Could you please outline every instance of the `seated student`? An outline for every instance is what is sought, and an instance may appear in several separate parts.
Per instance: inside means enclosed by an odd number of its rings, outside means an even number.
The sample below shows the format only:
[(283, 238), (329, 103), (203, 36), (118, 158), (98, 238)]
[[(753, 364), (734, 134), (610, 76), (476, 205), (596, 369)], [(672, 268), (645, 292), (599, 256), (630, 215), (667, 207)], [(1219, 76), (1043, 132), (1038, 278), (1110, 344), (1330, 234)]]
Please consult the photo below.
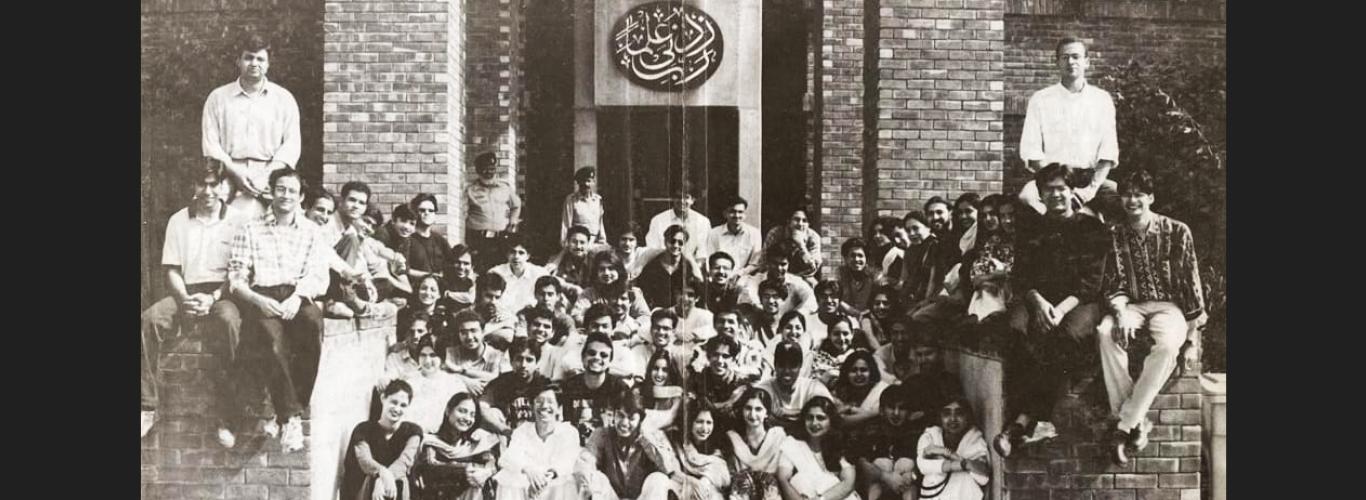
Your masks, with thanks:
[(752, 328), (754, 337), (759, 340), (766, 349), (781, 340), (778, 323), (782, 313), (781, 307), (787, 296), (787, 288), (780, 282), (772, 280), (764, 280), (758, 283), (758, 293), (759, 299), (757, 304), (742, 304), (738, 307), (745, 315)]
[[(400, 266), (406, 265), (406, 257), (369, 236), (372, 232), (363, 220), (371, 197), (370, 187), (361, 181), (349, 181), (341, 187), (341, 204), (333, 217), (317, 219), (336, 257), (329, 259), (332, 272), (327, 296), (330, 301), (326, 309), (332, 315), (338, 317), (385, 317), (394, 313), (396, 308), (392, 304), (382, 302), (371, 267), (386, 269), (391, 261)], [(323, 192), (319, 199), (330, 198), (330, 194)], [(310, 209), (311, 214), (321, 213)]]
[(846, 307), (841, 300), (842, 292), (840, 284), (836, 281), (826, 280), (817, 284), (815, 291), (817, 311), (807, 314), (806, 320), (807, 333), (814, 345), (818, 345), (825, 340), (828, 335), (827, 326), (833, 324), (842, 319), (847, 319), (852, 324), (857, 324), (856, 313)]
[(583, 226), (576, 225), (571, 227), (563, 241), (564, 249), (546, 264), (545, 269), (550, 275), (558, 277), (566, 282), (576, 290), (575, 297), (578, 295), (577, 290), (589, 286), (591, 282), (589, 254), (591, 236), (588, 229)]
[(851, 424), (861, 424), (878, 416), (881, 394), (891, 385), (882, 380), (871, 352), (863, 349), (857, 349), (845, 358), (838, 372), (838, 377), (830, 387), (834, 397), (840, 408), (840, 413), (845, 422)]
[(471, 500), (482, 500), (485, 484), (496, 471), (496, 448), (500, 444), (498, 436), (481, 428), (483, 413), (478, 399), (468, 393), (458, 393), (448, 398), (439, 428), (433, 433), (429, 432), (423, 441), (420, 458), (414, 470), (415, 488), (421, 498)]
[(791, 265), (790, 272), (806, 281), (809, 285), (814, 285), (820, 274), (823, 263), (823, 255), (821, 249), (821, 238), (818, 232), (810, 228), (807, 208), (796, 208), (791, 214), (786, 225), (775, 227), (767, 234), (763, 245), (765, 257), (778, 252), (787, 255)]
[(892, 238), (892, 229), (900, 225), (899, 221), (893, 217), (882, 216), (874, 218), (869, 224), (863, 237), (867, 244), (867, 254), (868, 266), (878, 274), (887, 272), (886, 263), (890, 261), (889, 254), (895, 247)]
[(841, 248), (844, 263), (837, 270), (838, 276), (836, 282), (841, 290), (840, 301), (858, 315), (866, 311), (872, 290), (876, 287), (877, 271), (868, 265), (867, 245), (863, 239), (855, 237), (845, 241)]
[(985, 497), (983, 487), (989, 482), (991, 473), (990, 458), (986, 442), (975, 422), (975, 416), (970, 403), (960, 396), (943, 405), (938, 413), (940, 425), (927, 428), (921, 435), (917, 447), (917, 468), (923, 475), (920, 488), (920, 498), (937, 498), (945, 500), (980, 500)]
[(674, 225), (663, 231), (665, 250), (644, 264), (636, 281), (650, 307), (666, 307), (677, 302), (677, 287), (690, 279), (700, 281), (702, 276), (694, 263), (685, 253), (685, 248), (690, 240), (690, 236), (683, 226)]
[(1019, 296), (1004, 314), (1009, 345), (1005, 349), (1007, 410), (1015, 415), (992, 444), (1002, 456), (1008, 457), (1015, 449), (1056, 436), (1056, 429), (1049, 420), (1070, 369), (1075, 368), (1084, 351), (1094, 345), (1095, 329), (1103, 315), (1100, 287), (1107, 254), (1111, 249), (1109, 229), (1095, 217), (1074, 211), (1071, 168), (1060, 164), (1051, 164), (1036, 172), (1035, 180), (1048, 211), (1016, 241), (1016, 261), (1011, 273), (1011, 287)]
[(888, 329), (891, 342), (883, 345), (874, 352), (882, 378), (892, 384), (897, 384), (914, 374), (915, 368), (911, 350), (912, 345), (910, 335), (913, 329), (923, 329), (931, 327), (929, 323), (923, 322), (914, 322), (903, 316), (896, 316), (891, 318)]
[[(1118, 416), (1117, 426), (1112, 432), (1109, 445), (1114, 460), (1121, 464), (1128, 463), (1128, 455), (1142, 450), (1147, 444), (1148, 425), (1144, 420), (1152, 403), (1181, 358), (1189, 365), (1198, 360), (1199, 331), (1207, 319), (1198, 263), (1190, 229), (1183, 223), (1152, 211), (1154, 184), (1150, 173), (1138, 170), (1120, 180), (1119, 193), (1124, 215), (1111, 230), (1112, 247), (1102, 280), (1102, 291), (1107, 301), (1106, 314), (1097, 329), (1102, 368), (1111, 410)], [(1127, 347), (1141, 332), (1152, 341), (1152, 347), (1145, 359), (1141, 375), (1136, 382), (1129, 376)]]
[(780, 344), (790, 342), (798, 346), (802, 353), (802, 363), (799, 370), (799, 376), (803, 378), (812, 378), (815, 345), (806, 332), (806, 317), (795, 311), (789, 311), (780, 318), (778, 325), (781, 340), (770, 344), (766, 349), (763, 359), (768, 365), (762, 377), (767, 378), (773, 375), (773, 370), (776, 366), (776, 350)]
[(737, 425), (725, 432), (729, 446), (729, 467), (732, 477), (730, 498), (753, 500), (776, 500), (781, 499), (777, 478), (781, 449), (789, 434), (772, 417), (773, 399), (770, 393), (757, 387), (747, 387), (737, 397), (733, 414)]
[(436, 340), (442, 335), (436, 335), (429, 327), (432, 322), (430, 316), (425, 312), (419, 311), (411, 314), (405, 330), (397, 334), (399, 338), (405, 339), (388, 346), (385, 360), (384, 371), (377, 383), (377, 390), (381, 390), (392, 380), (405, 379), (419, 371), (421, 367), (419, 344), (424, 338), (431, 338), (430, 342), (437, 350), (438, 362), (441, 358), (445, 343)]
[(725, 429), (720, 413), (701, 401), (694, 401), (684, 413), (688, 420), (674, 432), (673, 444), (678, 456), (679, 472), (673, 475), (673, 489), (682, 498), (704, 500), (724, 500), (732, 479), (722, 448)]
[(952, 399), (962, 394), (962, 385), (957, 374), (948, 371), (944, 363), (940, 347), (933, 334), (927, 328), (914, 328), (909, 336), (910, 351), (914, 374), (901, 380), (901, 387), (911, 402), (912, 424), (918, 428), (933, 424), (929, 421), (922, 421), (921, 416), (932, 420), (937, 409)]
[(452, 246), (442, 233), (433, 230), (437, 220), (438, 207), (435, 196), (429, 193), (419, 193), (410, 201), (409, 206), (417, 216), (414, 232), (406, 237), (406, 252), (409, 279), (414, 280), (433, 273), (440, 275), (444, 273), (452, 259), (450, 254)]
[(975, 247), (975, 243), (978, 235), (976, 224), (978, 220), (982, 197), (976, 193), (966, 192), (959, 196), (954, 202), (952, 214), (953, 228), (952, 235), (957, 237), (949, 239), (957, 243), (960, 255)]
[(777, 476), (779, 488), (791, 498), (825, 498), (851, 500), (860, 500), (856, 490), (856, 469), (848, 459), (843, 424), (835, 403), (829, 397), (815, 397), (801, 407), (800, 415), (803, 425), (783, 443)]
[(902, 312), (899, 306), (898, 295), (893, 287), (879, 285), (870, 293), (868, 309), (859, 316), (860, 328), (877, 343), (870, 342), (870, 349), (875, 351), (890, 341), (887, 327), (893, 317), (901, 316)]
[(530, 253), (522, 234), (510, 234), (505, 237), (506, 262), (490, 268), (486, 274), (498, 274), (506, 281), (507, 287), (499, 304), (504, 310), (517, 311), (535, 304), (535, 283), (540, 277), (548, 275), (547, 271), (542, 267), (530, 262)]
[(577, 321), (582, 321), (583, 313), (593, 304), (607, 301), (604, 297), (606, 291), (620, 285), (629, 289), (631, 296), (631, 308), (629, 314), (633, 317), (642, 317), (650, 314), (651, 310), (639, 288), (635, 286), (629, 278), (624, 262), (614, 253), (604, 251), (593, 255), (591, 270), (592, 282), (584, 288), (570, 312), (571, 316)]
[[(850, 356), (857, 352), (866, 352), (871, 356), (871, 351), (862, 331), (857, 330), (853, 319), (847, 316), (837, 315), (834, 323), (827, 325), (828, 334), (826, 339), (822, 341), (813, 354), (811, 375), (824, 383), (829, 385), (842, 376), (841, 367)], [(876, 369), (875, 361), (871, 366)]]
[(774, 405), (771, 416), (792, 433), (797, 432), (801, 425), (799, 418), (802, 407), (813, 398), (818, 396), (833, 398), (824, 384), (812, 378), (799, 376), (803, 364), (804, 350), (797, 344), (789, 341), (785, 341), (778, 345), (774, 356), (775, 376), (755, 384), (756, 387), (769, 392), (773, 399)]
[(633, 347), (637, 343), (647, 343), (646, 334), (648, 330), (648, 316), (636, 317), (631, 315), (632, 295), (629, 288), (622, 285), (617, 285), (605, 291), (605, 299), (614, 320), (614, 327), (612, 333), (614, 341), (621, 340), (631, 340), (629, 347)]
[(425, 317), (427, 321), (427, 332), (444, 332), (452, 312), (440, 301), (443, 291), (441, 281), (434, 275), (428, 275), (413, 281), (414, 291), (404, 308), (400, 309), (397, 314), (396, 336), (395, 342), (400, 344), (414, 338), (408, 335), (411, 330), (411, 324), (419, 314)]
[[(894, 287), (900, 292), (906, 253), (911, 247), (911, 236), (909, 232), (900, 222), (893, 218), (889, 218), (891, 222), (897, 223), (888, 230), (892, 245), (884, 257), (882, 271), (878, 279), (878, 284)], [(920, 214), (920, 211), (913, 210), (905, 217), (910, 218), (915, 214)], [(917, 217), (924, 218), (922, 214)]]
[(484, 341), (496, 348), (505, 348), (514, 336), (517, 327), (518, 317), (502, 306), (502, 299), (506, 290), (506, 282), (501, 275), (494, 273), (488, 273), (479, 277), (476, 281), (475, 292), (475, 304), (468, 310), (477, 313), (484, 323)]
[(521, 423), (532, 421), (532, 409), (527, 391), (550, 383), (549, 379), (537, 371), (542, 354), (542, 345), (529, 338), (513, 339), (508, 351), (512, 370), (501, 374), (487, 384), (483, 393), (480, 397), (484, 410), (482, 420), (485, 426), (500, 435), (509, 436)]
[(584, 371), (570, 377), (562, 384), (563, 392), (563, 415), (578, 428), (583, 440), (587, 440), (593, 430), (602, 427), (606, 420), (604, 414), (609, 408), (611, 398), (625, 390), (629, 390), (630, 386), (619, 377), (608, 373), (608, 366), (613, 357), (614, 349), (609, 336), (601, 332), (592, 332), (586, 339), (581, 355)]
[[(739, 311), (735, 309), (725, 309), (716, 311), (713, 315), (712, 333), (708, 336), (724, 335), (735, 339), (740, 348), (734, 360), (734, 369), (743, 375), (761, 377), (771, 371), (771, 366), (767, 366), (764, 356), (766, 352), (764, 344), (760, 341)], [(692, 371), (701, 371), (705, 369), (707, 361), (706, 356), (695, 356), (691, 367)], [(701, 352), (700, 346), (693, 351)]]
[(714, 318), (711, 312), (698, 306), (701, 297), (702, 283), (695, 279), (686, 279), (674, 293), (675, 303), (670, 309), (680, 317), (681, 327), (676, 332), (676, 341), (688, 345), (696, 345), (706, 341), (711, 336), (715, 334), (712, 325)]
[(1013, 298), (1009, 284), (1009, 276), (1014, 264), (1014, 241), (1016, 232), (1015, 215), (1018, 204), (994, 193), (983, 200), (978, 226), (978, 234), (975, 248), (965, 255), (960, 276), (961, 286), (969, 296), (966, 314), (970, 320), (981, 322), (993, 315), (1004, 312)]
[(661, 430), (673, 426), (685, 394), (681, 366), (676, 364), (667, 351), (659, 351), (643, 363), (645, 367), (643, 380), (635, 386), (645, 403), (645, 414), (641, 425), (643, 429)]
[[(648, 378), (649, 361), (662, 351), (669, 355), (674, 366), (680, 370), (680, 375), (690, 366), (694, 355), (694, 350), (692, 346), (676, 342), (676, 330), (680, 323), (678, 316), (674, 312), (667, 309), (658, 309), (650, 317), (650, 324), (648, 342), (638, 344), (631, 348), (630, 354), (635, 360), (635, 365), (642, 369), (641, 376)], [(648, 398), (648, 393), (644, 393)]]
[(634, 383), (634, 377), (640, 370), (629, 350), (632, 343), (631, 337), (623, 335), (618, 337), (616, 329), (617, 325), (617, 316), (612, 307), (605, 304), (599, 304), (591, 307), (585, 315), (584, 333), (566, 340), (560, 359), (555, 365), (555, 370), (550, 376), (552, 381), (562, 379), (585, 372), (584, 361), (581, 356), (583, 346), (589, 335), (598, 334), (607, 336), (612, 342), (614, 352), (621, 352), (622, 356), (614, 356), (608, 367), (609, 373), (630, 385)]
[(706, 285), (703, 291), (705, 308), (710, 311), (736, 308), (741, 292), (737, 282), (738, 275), (733, 273), (736, 264), (732, 255), (719, 251), (708, 256), (707, 276)]
[(396, 380), (387, 385), (382, 393), (381, 410), (377, 419), (359, 423), (352, 431), (343, 464), (340, 498), (345, 500), (408, 499), (410, 494), (409, 473), (416, 460), (423, 434), (421, 427), (414, 423), (403, 421), (406, 409), (413, 395), (413, 389), (403, 380)]
[(454, 342), (445, 349), (446, 369), (458, 375), (473, 395), (478, 396), (482, 394), (486, 385), (500, 374), (511, 370), (510, 363), (506, 352), (490, 346), (484, 342), (484, 321), (479, 315), (469, 310), (458, 312), (450, 324), (455, 334)]
[[(548, 312), (533, 308), (527, 308), (519, 316), (519, 320), (527, 325), (527, 336), (514, 338), (514, 341), (520, 338), (526, 339), (529, 345), (537, 345), (540, 350), (539, 361), (533, 370), (549, 379), (558, 368), (559, 359), (563, 357), (562, 346), (570, 335), (579, 335), (575, 329), (562, 330), (555, 325), (553, 317)], [(575, 345), (575, 349), (582, 346)]]
[(566, 197), (562, 211), (560, 240), (566, 240), (575, 226), (583, 227), (587, 233), (590, 245), (607, 245), (604, 217), (605, 212), (602, 201), (602, 196), (596, 192), (596, 169), (591, 166), (584, 166), (575, 171), (574, 178), (577, 189)]
[(621, 229), (610, 252), (621, 261), (626, 272), (621, 277), (634, 282), (638, 277), (641, 268), (647, 261), (641, 258), (646, 249), (640, 244), (645, 234), (635, 222), (627, 222)]
[(443, 370), (441, 349), (433, 335), (425, 335), (417, 343), (415, 348), (418, 370), (404, 373), (402, 377), (414, 390), (414, 396), (405, 413), (408, 421), (418, 424), (427, 432), (437, 431), (443, 420), (443, 407), (454, 394), (468, 392), (466, 384), (459, 376)]
[(744, 222), (749, 202), (743, 198), (735, 197), (728, 202), (724, 212), (726, 223), (713, 227), (707, 234), (704, 255), (713, 255), (720, 251), (731, 257), (731, 267), (737, 275), (747, 275), (758, 269), (762, 253), (761, 233), (758, 228)]
[(369, 269), (380, 298), (399, 307), (406, 303), (405, 296), (411, 292), (411, 284), (407, 274), (406, 256), (401, 252), (390, 249), (385, 243), (376, 237), (384, 223), (384, 217), (381, 209), (375, 205), (370, 205), (365, 212), (358, 227), (366, 238), (365, 242), (374, 254), (379, 255), (384, 258), (369, 260)]
[[(555, 329), (559, 331), (565, 331), (572, 330), (576, 324), (574, 319), (567, 313), (566, 301), (562, 293), (562, 281), (554, 276), (544, 276), (537, 279), (534, 286), (536, 301), (535, 305), (523, 309), (519, 312), (515, 330), (511, 337), (501, 338), (500, 341), (511, 341), (513, 337), (523, 337), (527, 335), (527, 325), (524, 320), (528, 311), (532, 309), (543, 311), (552, 317)], [(503, 331), (500, 336), (508, 333)]]
[(579, 498), (573, 479), (573, 469), (580, 451), (579, 434), (572, 424), (562, 421), (558, 387), (551, 385), (532, 387), (525, 395), (532, 399), (533, 421), (523, 423), (515, 429), (499, 462), (500, 470), (493, 478), (497, 485), (497, 499), (569, 500)]
[(731, 409), (740, 394), (756, 377), (739, 374), (734, 368), (734, 359), (741, 349), (735, 339), (725, 335), (718, 335), (710, 339), (702, 346), (707, 360), (707, 368), (694, 374), (686, 381), (690, 399), (703, 400), (711, 407), (724, 411)]
[(811, 285), (804, 280), (788, 273), (790, 258), (779, 249), (766, 253), (764, 264), (765, 273), (757, 273), (741, 281), (740, 285), (743, 291), (738, 303), (759, 303), (758, 291), (760, 282), (764, 280), (773, 280), (783, 284), (787, 291), (787, 297), (780, 309), (781, 313), (785, 313), (789, 311), (797, 311), (804, 314), (813, 312), (818, 308)]
[(451, 253), (452, 261), (444, 277), (444, 283), (446, 290), (444, 297), (449, 305), (452, 313), (472, 306), (475, 302), (475, 286), (479, 276), (474, 270), (472, 252), (464, 243), (453, 246)]
[(905, 227), (910, 238), (910, 246), (905, 253), (900, 280), (902, 300), (908, 311), (913, 312), (939, 294), (942, 288), (946, 273), (961, 257), (956, 241), (945, 240), (946, 236), (941, 236), (931, 231), (930, 222), (917, 212), (910, 212), (905, 219)]
[(897, 385), (882, 392), (879, 398), (879, 417), (861, 428), (859, 432), (854, 433), (851, 445), (858, 458), (859, 466), (866, 476), (868, 499), (873, 500), (892, 498), (911, 500), (917, 499), (918, 489), (915, 468), (916, 446), (923, 428), (913, 426), (910, 421), (910, 402), (905, 392)]
[(614, 396), (612, 404), (608, 408), (612, 413), (612, 425), (596, 429), (588, 439), (574, 468), (574, 476), (580, 492), (593, 499), (666, 499), (672, 484), (668, 476), (677, 473), (678, 463), (671, 446), (663, 434), (657, 430), (644, 429), (641, 424), (645, 411), (641, 396), (629, 389)]
[(677, 226), (686, 231), (690, 238), (684, 244), (682, 256), (694, 263), (705, 255), (700, 251), (705, 244), (706, 236), (712, 227), (707, 217), (691, 208), (695, 199), (690, 186), (685, 183), (677, 186), (674, 192), (672, 207), (655, 215), (650, 221), (645, 238), (645, 247), (660, 249), (668, 248), (670, 237), (666, 234), (669, 228)]

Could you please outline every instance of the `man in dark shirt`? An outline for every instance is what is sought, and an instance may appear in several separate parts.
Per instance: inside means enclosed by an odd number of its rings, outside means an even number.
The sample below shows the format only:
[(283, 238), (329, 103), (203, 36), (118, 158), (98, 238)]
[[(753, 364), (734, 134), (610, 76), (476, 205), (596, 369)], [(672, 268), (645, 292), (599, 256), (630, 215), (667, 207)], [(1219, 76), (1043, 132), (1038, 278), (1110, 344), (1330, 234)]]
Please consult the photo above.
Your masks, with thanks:
[(575, 467), (574, 476), (578, 489), (585, 498), (604, 499), (613, 498), (651, 500), (665, 500), (672, 485), (670, 476), (677, 473), (679, 465), (671, 445), (660, 431), (640, 428), (645, 413), (642, 398), (638, 393), (628, 390), (615, 396), (610, 408), (613, 424), (596, 430), (588, 440)]
[(595, 331), (587, 336), (581, 354), (584, 372), (568, 378), (562, 385), (563, 395), (563, 415), (565, 420), (574, 424), (579, 430), (582, 442), (587, 440), (594, 430), (610, 423), (610, 419), (603, 416), (610, 406), (611, 398), (625, 390), (629, 390), (629, 386), (619, 377), (608, 373), (608, 368), (613, 356), (613, 345), (609, 336)]
[(435, 196), (428, 193), (420, 193), (413, 198), (410, 204), (417, 217), (416, 231), (408, 237), (406, 256), (409, 276), (413, 282), (428, 274), (443, 274), (449, 264), (455, 260), (451, 252), (452, 247), (443, 235), (432, 228), (437, 223), (437, 212), (438, 208)]
[(683, 226), (673, 225), (664, 231), (665, 251), (651, 260), (643, 266), (637, 282), (649, 306), (653, 308), (667, 307), (676, 303), (676, 297), (685, 282), (691, 278), (700, 281), (701, 275), (692, 261), (685, 254), (685, 248), (691, 237)]
[(724, 411), (732, 406), (740, 396), (744, 388), (751, 382), (755, 381), (757, 377), (740, 375), (735, 369), (736, 357), (740, 350), (739, 345), (735, 339), (726, 335), (717, 335), (706, 341), (703, 347), (708, 363), (706, 368), (688, 378), (688, 389), (691, 399), (704, 399), (709, 407)]
[(707, 269), (707, 278), (704, 296), (705, 308), (713, 312), (724, 310), (734, 309), (739, 299), (740, 291), (736, 283), (736, 277), (733, 272), (735, 265), (734, 258), (729, 254), (718, 250), (708, 258)]
[(1109, 248), (1109, 232), (1096, 217), (1074, 211), (1070, 168), (1060, 164), (1051, 164), (1036, 172), (1035, 179), (1048, 211), (1018, 240), (1016, 262), (1011, 277), (1011, 286), (1018, 296), (1006, 313), (1010, 339), (1006, 357), (1006, 379), (1007, 407), (1018, 416), (992, 443), (1000, 454), (1008, 457), (1013, 449), (1057, 435), (1049, 420), (1056, 400), (1083, 347), (1088, 346), (1102, 315), (1100, 304), (1100, 285), (1106, 254)]
[(511, 361), (512, 371), (501, 374), (487, 385), (481, 399), (485, 403), (484, 412), (484, 421), (491, 430), (508, 437), (519, 424), (532, 420), (531, 393), (550, 383), (548, 379), (537, 371), (541, 355), (541, 345), (528, 338), (519, 338), (512, 341), (508, 351)]

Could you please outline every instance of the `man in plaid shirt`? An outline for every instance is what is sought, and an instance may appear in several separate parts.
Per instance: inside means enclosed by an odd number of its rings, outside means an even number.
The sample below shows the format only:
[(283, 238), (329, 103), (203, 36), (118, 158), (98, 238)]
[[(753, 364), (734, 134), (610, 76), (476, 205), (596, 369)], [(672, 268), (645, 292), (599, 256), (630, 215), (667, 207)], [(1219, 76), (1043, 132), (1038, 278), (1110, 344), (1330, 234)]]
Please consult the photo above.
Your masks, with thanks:
[[(280, 169), (271, 173), (269, 183), (273, 198), (270, 212), (262, 219), (246, 225), (232, 241), (228, 266), (229, 287), (243, 318), (243, 340), (256, 346), (270, 345), (270, 356), (253, 357), (249, 362), (260, 365), (247, 369), (264, 376), (277, 414), (276, 421), (266, 422), (265, 432), (273, 437), (279, 434), (284, 451), (297, 451), (304, 447), (301, 415), (311, 393), (318, 366), (323, 323), (321, 311), (313, 300), (326, 292), (329, 280), (326, 256), (330, 249), (319, 226), (304, 219), (301, 213), (302, 181), (294, 169)], [(282, 434), (277, 422), (283, 419), (285, 424)]]

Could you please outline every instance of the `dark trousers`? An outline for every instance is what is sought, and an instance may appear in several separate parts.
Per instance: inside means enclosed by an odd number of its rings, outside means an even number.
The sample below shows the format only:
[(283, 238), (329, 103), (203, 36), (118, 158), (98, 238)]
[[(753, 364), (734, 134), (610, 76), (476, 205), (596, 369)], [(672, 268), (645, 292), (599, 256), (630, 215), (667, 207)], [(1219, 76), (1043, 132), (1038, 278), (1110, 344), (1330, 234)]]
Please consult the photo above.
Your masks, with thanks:
[[(242, 321), (237, 305), (229, 300), (219, 300), (212, 305), (208, 315), (196, 319), (181, 316), (177, 300), (168, 296), (157, 302), (141, 314), (141, 408), (154, 411), (159, 405), (157, 377), (161, 352), (169, 343), (179, 341), (198, 329), (209, 352), (219, 359), (218, 367), (209, 371), (209, 377), (214, 387), (214, 404), (221, 418), (230, 418), (237, 413), (236, 379), (238, 375), (235, 362)], [(218, 288), (219, 283), (188, 286), (189, 293), (209, 293)]]
[(470, 248), (472, 255), (472, 262), (476, 271), (481, 274), (505, 260), (503, 245), (504, 239), (501, 232), (494, 232), (475, 230), (465, 230), (465, 243)]
[[(310, 398), (317, 374), (322, 336), (323, 317), (320, 309), (310, 301), (304, 300), (293, 319), (287, 321), (277, 317), (266, 317), (260, 309), (236, 298), (243, 320), (243, 341), (252, 354), (242, 360), (243, 368), (265, 382), (277, 416), (283, 419), (302, 413)], [(254, 291), (278, 301), (288, 298), (293, 292), (294, 286), (254, 287)]]
[(1098, 303), (1081, 304), (1065, 315), (1058, 327), (1048, 331), (1033, 331), (1029, 324), (1030, 313), (1021, 301), (1007, 309), (1005, 316), (1009, 337), (1005, 363), (1005, 386), (1008, 411), (1016, 415), (1023, 413), (1040, 420), (1051, 420), (1053, 407), (1065, 389), (1070, 373), (1080, 368), (1087, 350), (1096, 348), (1093, 337), (1104, 312)]

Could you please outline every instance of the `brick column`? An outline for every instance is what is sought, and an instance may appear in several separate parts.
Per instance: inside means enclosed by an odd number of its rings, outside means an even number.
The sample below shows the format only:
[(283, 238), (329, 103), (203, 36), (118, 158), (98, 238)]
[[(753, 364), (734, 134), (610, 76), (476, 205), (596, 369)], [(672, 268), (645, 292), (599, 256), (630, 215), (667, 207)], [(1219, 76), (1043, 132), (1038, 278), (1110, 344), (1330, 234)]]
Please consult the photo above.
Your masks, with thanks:
[[(834, 277), (834, 268), (842, 262), (838, 247), (845, 239), (862, 234), (863, 197), (864, 73), (864, 0), (823, 0), (820, 88), (821, 103), (820, 122), (821, 160), (817, 170), (819, 221), (826, 262), (825, 276)], [(785, 223), (788, 214), (780, 214), (780, 219)]]
[(365, 180), (375, 193), (370, 203), (379, 205), (388, 218), (394, 204), (405, 202), (420, 191), (435, 194), (447, 224), (442, 230), (458, 236), (462, 231), (458, 194), (463, 186), (464, 46), (464, 8), (461, 1), (421, 1), (390, 3), (362, 0), (325, 0), (323, 155), (323, 183), (334, 189), (348, 180)]
[[(500, 174), (517, 188), (520, 195), (525, 198), (525, 168), (521, 166), (523, 133), (521, 103), (524, 85), (523, 66), (522, 8), (520, 0), (468, 0), (468, 36), (466, 46), (468, 50), (465, 66), (469, 92), (465, 118), (468, 126), (465, 141), (470, 156), (486, 150), (496, 150)], [(473, 165), (466, 164), (469, 176), (474, 179)]]
[(877, 206), (879, 213), (900, 216), (910, 209), (917, 209), (930, 197), (938, 195), (951, 199), (965, 192), (994, 193), (1002, 189), (1004, 0), (883, 0), (879, 51), (878, 178)]

